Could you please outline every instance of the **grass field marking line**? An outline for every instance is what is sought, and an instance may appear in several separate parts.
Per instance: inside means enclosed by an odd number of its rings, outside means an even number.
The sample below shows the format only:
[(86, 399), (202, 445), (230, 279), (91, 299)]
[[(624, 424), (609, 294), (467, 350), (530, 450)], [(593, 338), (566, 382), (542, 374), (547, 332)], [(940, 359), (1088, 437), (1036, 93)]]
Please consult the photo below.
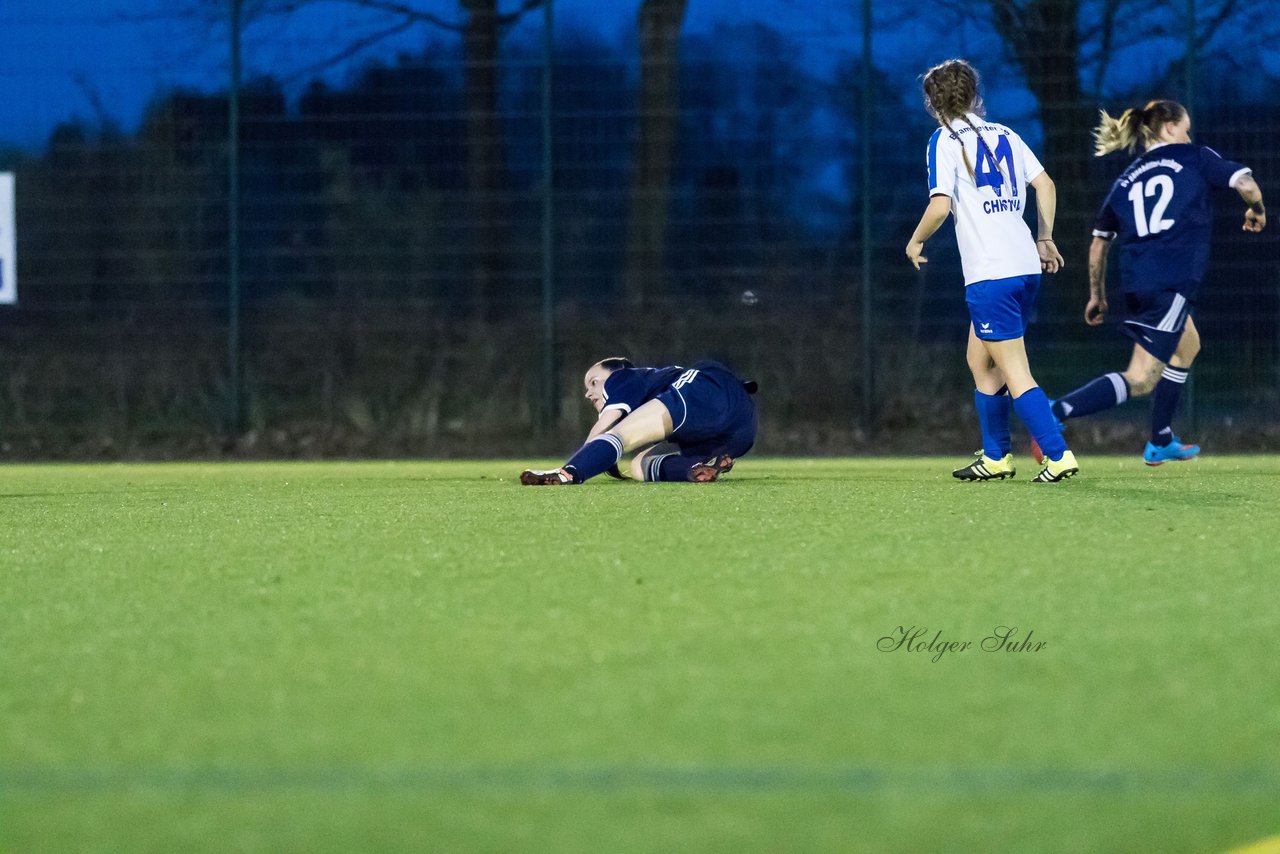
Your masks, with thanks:
[(1033, 768), (966, 767), (889, 769), (861, 765), (842, 768), (808, 768), (801, 766), (655, 766), (603, 765), (599, 766), (466, 766), (427, 768), (371, 768), (349, 767), (261, 769), (230, 767), (178, 768), (33, 768), (0, 770), (0, 792), (33, 794), (52, 793), (95, 793), (125, 790), (255, 792), (278, 790), (329, 791), (389, 790), (596, 791), (644, 790), (713, 793), (815, 791), (870, 793), (899, 789), (948, 793), (1068, 792), (1117, 794), (1170, 793), (1280, 793), (1280, 772), (1271, 769), (1247, 768), (1212, 771), (1203, 769)]

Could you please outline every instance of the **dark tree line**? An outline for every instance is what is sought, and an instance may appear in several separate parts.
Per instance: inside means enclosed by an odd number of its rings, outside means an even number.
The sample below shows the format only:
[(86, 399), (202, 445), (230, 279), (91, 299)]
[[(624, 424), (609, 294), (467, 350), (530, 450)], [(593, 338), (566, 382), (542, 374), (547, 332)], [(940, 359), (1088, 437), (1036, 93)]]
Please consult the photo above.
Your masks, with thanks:
[[(638, 55), (582, 37), (558, 45), (554, 63), (555, 235), (564, 298), (623, 302), (632, 307), (685, 295), (728, 296), (748, 289), (808, 297), (853, 296), (861, 193), (872, 193), (877, 249), (887, 283), (910, 282), (895, 256), (920, 203), (919, 158), (930, 122), (920, 109), (899, 110), (885, 74), (874, 72), (882, 100), (874, 156), (874, 187), (857, 186), (859, 119), (856, 60), (837, 64), (833, 79), (816, 78), (787, 37), (762, 24), (728, 25), (704, 37), (681, 37), (684, 2), (653, 0), (640, 6)], [(251, 81), (242, 103), (245, 268), (248, 299), (287, 292), (350, 301), (404, 296), (442, 300), (459, 313), (486, 318), (540, 297), (541, 61), (536, 45), (502, 42), (502, 30), (517, 19), (490, 0), (467, 0), (458, 41), (436, 40), (418, 54), (370, 64), (345, 85), (314, 81), (298, 97), (271, 79)], [(54, 131), (44, 154), (21, 160), (24, 299), (101, 302), (116, 297), (218, 302), (225, 244), (226, 100), (222, 94), (176, 92), (158, 97), (135, 133), (71, 123)], [(1087, 131), (1098, 103), (1081, 90), (1083, 48), (1100, 37), (1069, 25), (1080, 5), (1062, 0), (991, 4), (994, 23), (1017, 36), (1007, 43), (1039, 101), (1044, 141), (1041, 156), (1059, 184), (1062, 213), (1058, 232), (1070, 258), (1080, 258), (1088, 219), (1109, 168), (1089, 158)], [(1259, 120), (1275, 108), (1259, 103), (1238, 109)]]
[[(466, 53), (435, 42), (420, 54), (369, 65), (345, 87), (317, 80), (293, 98), (273, 79), (249, 80), (242, 98), (243, 251), (247, 298), (293, 292), (318, 298), (432, 297), (483, 314), (537, 295), (541, 187), (540, 67), (532, 46), (511, 48), (517, 59), (494, 83), (492, 114), (502, 119), (477, 132)], [(558, 216), (556, 234), (565, 298), (620, 300), (634, 305), (686, 293), (741, 292), (772, 252), (784, 252), (774, 270), (811, 291), (840, 286), (833, 273), (814, 283), (812, 258), (845, 243), (851, 189), (845, 182), (812, 179), (817, 159), (838, 166), (853, 155), (840, 128), (815, 123), (821, 109), (849, 112), (847, 91), (824, 88), (806, 70), (777, 65), (787, 40), (765, 26), (725, 28), (701, 44), (690, 74), (655, 84), (615, 49), (584, 39), (561, 45), (556, 53), (553, 128)], [(144, 283), (154, 297), (217, 302), (221, 293), (225, 222), (226, 99), (222, 94), (176, 92), (158, 97), (132, 135), (73, 123), (54, 131), (43, 154), (22, 159), (25, 300), (137, 298)], [(823, 205), (821, 224), (811, 215), (813, 198)], [(665, 90), (661, 99), (644, 93), (652, 85)], [(684, 108), (664, 113), (667, 99)], [(477, 185), (478, 170), (492, 175)]]
[[(877, 337), (885, 349), (883, 386), (940, 396), (954, 385), (936, 357), (963, 336), (958, 266), (949, 236), (938, 237), (926, 275), (911, 274), (900, 250), (924, 202), (923, 148), (932, 126), (900, 71), (874, 68), (876, 128), (861, 127), (860, 65), (852, 50), (821, 75), (803, 61), (801, 45), (767, 24), (734, 24), (697, 37), (680, 32), (683, 2), (642, 5), (637, 44), (610, 45), (584, 35), (561, 40), (554, 55), (554, 235), (564, 363), (619, 349), (686, 359), (689, 349), (731, 357), (774, 385), (772, 415), (804, 432), (817, 420), (849, 418), (856, 409), (860, 288), (874, 287)], [(393, 434), (405, 443), (497, 420), (467, 389), (502, 383), (520, 418), (533, 411), (534, 320), (541, 295), (542, 61), (538, 45), (512, 36), (499, 16), (474, 38), (438, 38), (396, 60), (369, 62), (346, 82), (250, 80), (242, 97), (243, 262), (251, 423), (350, 423), (360, 442), (327, 446), (359, 450)], [(0, 165), (18, 171), (20, 307), (0, 333), (5, 362), (0, 407), (3, 425), (59, 425), (111, 413), (114, 436), (180, 413), (201, 430), (219, 422), (225, 351), (227, 243), (227, 98), (224, 92), (160, 92), (136, 130), (74, 121), (57, 128), (39, 153), (9, 152)], [(1043, 158), (1062, 193), (1061, 243), (1083, 245), (1089, 213), (1120, 163), (1090, 159), (1087, 132), (1095, 106), (1121, 104), (1131, 95), (1089, 93), (1090, 63), (1056, 66), (1026, 53), (1028, 87), (1037, 95)], [(1235, 209), (1223, 205), (1213, 302), (1205, 318), (1206, 334), (1247, 341), (1255, 379), (1274, 361), (1278, 340), (1274, 268), (1254, 261), (1276, 247), (1275, 236), (1240, 244)], [(1280, 169), (1272, 144), (1280, 113), (1265, 92), (1222, 85), (1195, 110), (1199, 138), (1256, 168), (1265, 191)], [(1084, 264), (1078, 251), (1046, 302), (1062, 322), (1040, 330), (1041, 341), (1090, 335), (1077, 321)], [(860, 282), (862, 194), (871, 196), (874, 281)], [(900, 394), (883, 402), (884, 422), (905, 430), (920, 417), (916, 403)], [(860, 141), (874, 132), (872, 186), (861, 187)], [(1205, 59), (1200, 79), (1233, 80), (1231, 68)], [(480, 74), (467, 73), (480, 50), (500, 56)], [(1176, 95), (1177, 64), (1152, 86)], [(458, 26), (477, 26), (491, 5), (477, 4)], [(724, 325), (715, 336), (697, 326), (704, 315)], [(1074, 35), (1083, 56), (1098, 35)], [(1027, 14), (1053, 2), (1022, 3)], [(825, 400), (822, 413), (802, 403)]]

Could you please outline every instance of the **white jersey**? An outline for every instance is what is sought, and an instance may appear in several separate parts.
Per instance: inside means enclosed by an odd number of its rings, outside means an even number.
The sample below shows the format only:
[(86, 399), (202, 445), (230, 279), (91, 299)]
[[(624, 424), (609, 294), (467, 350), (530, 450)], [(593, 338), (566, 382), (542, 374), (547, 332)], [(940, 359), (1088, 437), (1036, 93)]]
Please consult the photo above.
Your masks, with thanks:
[[(1036, 157), (1013, 130), (970, 113), (968, 118), (981, 136), (982, 145), (962, 119), (952, 123), (949, 134), (940, 127), (928, 142), (927, 159), (930, 195), (942, 194), (950, 197), (966, 286), (975, 282), (1041, 273), (1041, 267), (1034, 240), (1023, 217), (1027, 199), (1026, 185), (1045, 170)], [(962, 149), (967, 156), (969, 167), (965, 165)]]

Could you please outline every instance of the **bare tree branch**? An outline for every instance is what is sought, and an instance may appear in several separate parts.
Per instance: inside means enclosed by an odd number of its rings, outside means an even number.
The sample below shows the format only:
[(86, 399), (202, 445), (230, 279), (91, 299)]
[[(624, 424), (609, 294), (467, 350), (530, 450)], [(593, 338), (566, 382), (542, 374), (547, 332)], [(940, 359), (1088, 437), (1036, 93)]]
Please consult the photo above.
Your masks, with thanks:
[(524, 0), (519, 8), (509, 13), (503, 14), (498, 16), (498, 21), (499, 25), (504, 27), (516, 23), (521, 17), (529, 12), (541, 7), (545, 0)]
[[(462, 32), (465, 28), (465, 22), (450, 21), (438, 15), (420, 10), (408, 5), (390, 0), (337, 0), (348, 5), (385, 12), (391, 14), (400, 16), (413, 23), (427, 23), (445, 30), (456, 32)], [(308, 5), (316, 0), (292, 0), (296, 5)]]
[(384, 39), (398, 34), (416, 26), (419, 22), (415, 20), (405, 19), (393, 25), (353, 41), (340, 51), (323, 60), (312, 64), (290, 75), (291, 78), (300, 78), (322, 71), (354, 56), (371, 46)]
[[(451, 20), (443, 16), (417, 7), (409, 3), (392, 0), (259, 0), (255, 2), (246, 2), (244, 13), (245, 20), (254, 21), (269, 17), (286, 17), (322, 2), (332, 2), (394, 15), (416, 23), (424, 23), (452, 32), (464, 32), (466, 21)], [(152, 23), (188, 20), (210, 23), (220, 22), (226, 18), (226, 0), (196, 0), (196, 2), (162, 5), (150, 10), (122, 13), (112, 18), (117, 21), (132, 23)], [(517, 8), (497, 17), (498, 27), (507, 27), (516, 23), (526, 14), (541, 7), (546, 0), (523, 0)]]
[(1211, 16), (1205, 26), (1201, 28), (1198, 20), (1195, 25), (1198, 33), (1195, 42), (1195, 46), (1198, 51), (1204, 49), (1217, 33), (1221, 26), (1234, 15), (1239, 5), (1237, 0), (1224, 0), (1216, 15)]
[[(440, 16), (394, 0), (334, 0), (358, 7), (371, 9), (397, 15), (414, 21), (427, 23), (440, 28), (456, 32), (462, 32), (466, 26), (465, 22), (450, 21)], [(497, 15), (496, 22), (499, 27), (506, 27), (517, 22), (527, 13), (542, 6), (545, 0), (523, 0), (519, 7), (511, 12)], [(288, 0), (292, 11), (315, 2), (315, 0)]]
[[(1104, 5), (1098, 34), (1099, 48), (1092, 89), (1094, 93), (1100, 92), (1110, 66), (1111, 59), (1113, 55), (1113, 48), (1117, 13), (1123, 4), (1123, 0), (1108, 0)], [(1089, 35), (1082, 34), (1082, 41), (1089, 41)]]
[(100, 128), (104, 129), (112, 125), (113, 120), (110, 113), (106, 107), (100, 92), (92, 83), (85, 72), (77, 72), (74, 77), (74, 82), (89, 103), (94, 112), (97, 121)]

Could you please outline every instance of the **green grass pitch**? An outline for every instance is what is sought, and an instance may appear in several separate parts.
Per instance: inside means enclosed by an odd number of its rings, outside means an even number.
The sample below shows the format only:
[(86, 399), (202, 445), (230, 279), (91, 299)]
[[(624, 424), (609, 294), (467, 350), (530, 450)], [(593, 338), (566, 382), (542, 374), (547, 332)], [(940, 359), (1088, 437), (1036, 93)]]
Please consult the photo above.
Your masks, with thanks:
[[(591, 484), (573, 488), (522, 488), (512, 479), (526, 462), (11, 466), (0, 468), (0, 849), (7, 852), (740, 851), (1224, 851), (1280, 832), (1280, 458), (1223, 456), (1149, 470), (1135, 458), (1081, 456), (1083, 475), (1063, 485), (1032, 486), (1030, 462), (1013, 483), (956, 484), (948, 471), (963, 460), (746, 460), (718, 485)], [(972, 647), (909, 651), (892, 639), (911, 626)], [(1015, 626), (1027, 649), (982, 650), (997, 626)]]

